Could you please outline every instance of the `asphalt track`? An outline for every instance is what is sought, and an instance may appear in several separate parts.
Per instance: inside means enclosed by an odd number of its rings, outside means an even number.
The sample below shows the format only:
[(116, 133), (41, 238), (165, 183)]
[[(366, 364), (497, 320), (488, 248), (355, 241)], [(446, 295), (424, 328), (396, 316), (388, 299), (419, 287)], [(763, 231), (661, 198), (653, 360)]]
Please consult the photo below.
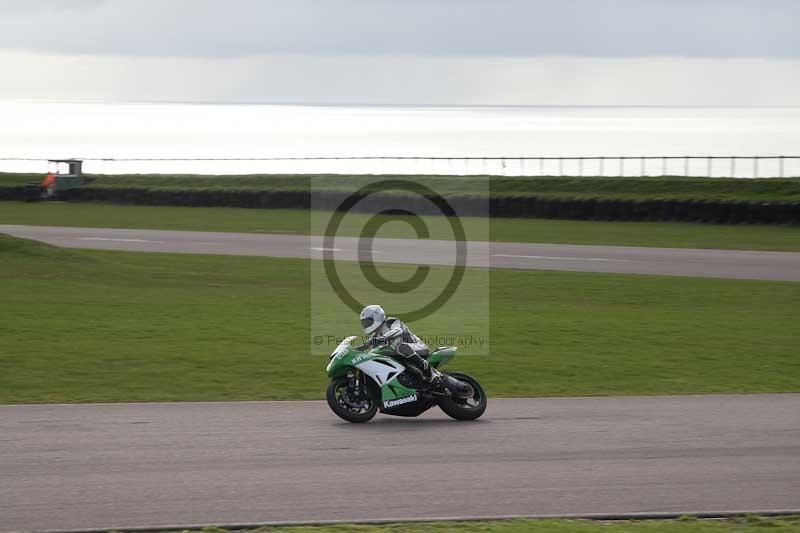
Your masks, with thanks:
[(800, 394), (776, 395), (518, 399), (492, 399), (484, 418), (472, 423), (454, 422), (435, 409), (414, 420), (379, 415), (369, 424), (353, 425), (336, 419), (324, 402), (273, 402), (0, 406), (0, 532), (226, 523), (599, 513), (766, 511), (800, 509)]
[[(722, 250), (547, 244), (468, 242), (466, 266), (478, 267), (623, 273), (749, 279), (800, 281), (800, 253)], [(322, 258), (324, 245), (323, 238), (293, 235), (205, 232), (0, 225), (0, 232), (19, 237), (33, 239), (64, 247), (135, 251), (264, 256), (299, 258)], [(374, 239), (371, 248), (375, 262), (440, 265), (452, 265), (456, 257), (455, 242), (420, 239)], [(336, 260), (359, 261), (359, 241), (355, 238), (337, 237), (329, 248)]]

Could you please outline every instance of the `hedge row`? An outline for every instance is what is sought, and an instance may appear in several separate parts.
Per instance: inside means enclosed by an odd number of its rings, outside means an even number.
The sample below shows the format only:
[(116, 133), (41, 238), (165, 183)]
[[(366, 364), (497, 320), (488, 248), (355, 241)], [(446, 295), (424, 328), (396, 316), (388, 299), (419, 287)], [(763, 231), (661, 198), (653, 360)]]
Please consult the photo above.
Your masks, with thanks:
[[(517, 217), (594, 220), (663, 221), (681, 221), (729, 223), (800, 224), (800, 202), (757, 202), (670, 200), (645, 200), (564, 199), (528, 197), (497, 197), (488, 201), (484, 198), (461, 196), (446, 198), (459, 214), (469, 216), (486, 216), (487, 208), (494, 217)], [(316, 191), (312, 197), (308, 191), (274, 191), (177, 190), (102, 188), (87, 187), (70, 190), (60, 194), (59, 199), (67, 201), (151, 205), (190, 206), (214, 206), (256, 208), (336, 209), (346, 197), (346, 193), (335, 191)], [(439, 209), (424, 198), (414, 195), (403, 196), (374, 194), (356, 205), (354, 211), (371, 212), (402, 207), (417, 214), (439, 214)], [(23, 187), (0, 187), (0, 200), (22, 200), (30, 197), (31, 191)]]
[(560, 199), (517, 197), (515, 198), (497, 198), (492, 201), (492, 215), (498, 217), (521, 217), (587, 220), (658, 221), (686, 221), (730, 224), (749, 223), (772, 224), (800, 224), (800, 202), (756, 202), (734, 201), (670, 200), (618, 200), (596, 199)]

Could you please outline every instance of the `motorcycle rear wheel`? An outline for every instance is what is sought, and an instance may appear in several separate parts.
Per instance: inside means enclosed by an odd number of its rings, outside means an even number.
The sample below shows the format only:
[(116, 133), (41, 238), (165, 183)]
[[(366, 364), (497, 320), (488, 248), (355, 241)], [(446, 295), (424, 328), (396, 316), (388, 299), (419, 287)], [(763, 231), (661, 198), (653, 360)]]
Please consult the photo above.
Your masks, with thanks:
[(468, 421), (475, 420), (481, 416), (485, 411), (487, 406), (487, 398), (485, 393), (478, 381), (466, 374), (457, 372), (448, 372), (450, 376), (468, 384), (473, 388), (473, 396), (470, 398), (457, 398), (453, 397), (443, 398), (439, 401), (439, 406), (449, 417), (462, 421)]
[(372, 419), (378, 411), (378, 407), (377, 402), (369, 399), (369, 407), (365, 410), (356, 411), (353, 407), (349, 406), (346, 401), (342, 396), (343, 389), (346, 389), (348, 382), (348, 378), (342, 377), (331, 381), (327, 389), (326, 396), (327, 403), (331, 409), (336, 415), (345, 420), (352, 423), (365, 423)]

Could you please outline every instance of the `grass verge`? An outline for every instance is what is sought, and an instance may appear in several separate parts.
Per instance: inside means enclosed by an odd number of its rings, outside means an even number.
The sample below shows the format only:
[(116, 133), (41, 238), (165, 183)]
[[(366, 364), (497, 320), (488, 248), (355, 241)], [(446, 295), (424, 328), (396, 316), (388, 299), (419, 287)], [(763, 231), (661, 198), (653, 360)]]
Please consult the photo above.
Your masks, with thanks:
[[(800, 177), (756, 179), (678, 177), (674, 176), (654, 177), (568, 177), (546, 176), (541, 177), (400, 175), (362, 176), (330, 175), (254, 175), (224, 176), (204, 175), (134, 174), (130, 175), (92, 175), (93, 181), (86, 186), (94, 188), (129, 188), (183, 190), (203, 189), (210, 190), (276, 191), (307, 190), (313, 181), (315, 190), (353, 190), (381, 179), (391, 178), (408, 179), (428, 185), (441, 194), (486, 195), (486, 178), (490, 179), (492, 196), (532, 196), (554, 198), (649, 199), (672, 199), (756, 201), (800, 201)], [(42, 175), (0, 173), (0, 186), (18, 186), (28, 182), (42, 180)]]
[[(755, 225), (751, 226), (649, 222), (608, 222), (532, 219), (500, 219), (489, 220), (491, 241), (695, 248), (789, 251), (800, 251), (800, 226), (787, 227)], [(320, 228), (328, 214), (298, 210), (272, 210), (229, 208), (135, 206), (54, 202), (30, 204), (22, 202), (0, 202), (0, 224), (16, 224), (116, 228), (308, 234), (311, 227)], [(431, 232), (431, 238), (451, 239), (448, 221), (442, 217), (423, 217)], [(370, 216), (353, 213), (345, 218), (340, 234), (357, 236)], [(385, 226), (379, 236), (416, 238), (410, 225), (397, 222)], [(485, 234), (486, 219), (462, 217), (468, 235)]]
[[(310, 266), (308, 261), (266, 258), (66, 250), (0, 235), (0, 403), (207, 400), (318, 399), (326, 389), (325, 357), (309, 356)], [(796, 311), (800, 305), (800, 283), (553, 272), (491, 270), (488, 307), (454, 308), (457, 319), (490, 312), (492, 353), (481, 358), (464, 349), (451, 367), (476, 374), (492, 396), (635, 395), (717, 393), (795, 392), (800, 382), (800, 331), (796, 326)], [(439, 334), (451, 313), (438, 313), (413, 327), (419, 334)], [(357, 316), (337, 315), (336, 334), (345, 335), (358, 331)], [(393, 279), (407, 279), (414, 266), (386, 265), (386, 275)], [(356, 274), (357, 264), (342, 265), (342, 278)]]
[[(769, 531), (777, 533), (800, 532), (800, 516), (773, 517), (764, 517), (756, 515), (747, 515), (740, 517), (718, 520), (699, 520), (689, 516), (673, 520), (599, 521), (577, 520), (558, 520), (526, 519), (498, 521), (403, 523), (380, 525), (365, 525), (347, 524), (327, 526), (298, 526), (266, 527), (241, 531), (245, 533), (328, 533), (351, 532), (376, 533), (432, 533), (456, 531), (463, 533), (489, 532), (496, 533), (519, 533), (523, 532), (546, 533), (697, 533), (748, 533), (760, 531)], [(205, 533), (227, 533), (227, 530), (215, 527), (208, 527), (201, 530)]]

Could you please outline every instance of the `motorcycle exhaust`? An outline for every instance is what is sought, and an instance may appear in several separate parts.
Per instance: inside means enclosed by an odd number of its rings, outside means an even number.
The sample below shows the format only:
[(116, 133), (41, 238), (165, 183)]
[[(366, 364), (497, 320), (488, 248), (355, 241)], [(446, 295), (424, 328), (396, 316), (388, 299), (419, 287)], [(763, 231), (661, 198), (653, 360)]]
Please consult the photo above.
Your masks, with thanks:
[(453, 396), (460, 398), (470, 398), (474, 395), (474, 391), (471, 385), (461, 381), (447, 374), (443, 374), (443, 385), (451, 392)]

